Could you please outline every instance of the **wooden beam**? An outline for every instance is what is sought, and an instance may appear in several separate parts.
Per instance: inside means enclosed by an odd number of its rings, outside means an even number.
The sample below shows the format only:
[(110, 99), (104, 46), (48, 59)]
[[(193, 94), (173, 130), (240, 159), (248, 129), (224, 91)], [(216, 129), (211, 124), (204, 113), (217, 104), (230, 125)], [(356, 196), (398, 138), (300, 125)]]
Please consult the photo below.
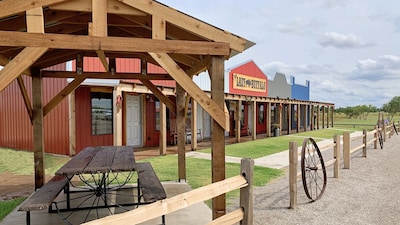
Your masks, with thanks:
[(185, 110), (185, 91), (183, 87), (177, 83), (176, 88), (176, 124), (178, 143), (177, 142), (178, 148), (178, 180), (186, 182), (187, 179), (186, 174), (186, 163), (185, 136), (186, 121)]
[(89, 78), (110, 79), (129, 79), (150, 80), (173, 80), (173, 79), (170, 75), (166, 74), (149, 74), (145, 75), (137, 73), (118, 73), (112, 74), (112, 72), (86, 72), (80, 75), (75, 72), (65, 71), (42, 71), (42, 76), (44, 77), (65, 78), (71, 78), (82, 77)]
[(230, 43), (230, 48), (240, 52), (244, 51), (246, 46), (246, 40), (238, 36), (229, 33), (223, 30), (217, 28), (211, 25), (189, 16), (174, 9), (170, 7), (164, 5), (152, 0), (119, 0), (119, 1), (131, 6), (142, 11), (152, 15), (156, 15), (165, 20), (182, 28), (194, 33), (198, 35), (216, 42), (221, 42)]
[(170, 99), (166, 96), (150, 81), (146, 79), (140, 79), (140, 80), (146, 87), (150, 89), (155, 96), (162, 102), (166, 105), (166, 106), (172, 113), (176, 114), (176, 104)]
[(3, 46), (10, 46), (23, 47), (27, 46), (34, 47), (42, 47), (58, 49), (85, 50), (90, 50), (94, 51), (98, 50), (128, 52), (144, 52), (167, 53), (189, 54), (198, 55), (219, 55), (226, 56), (230, 54), (229, 44), (220, 42), (193, 41), (177, 40), (160, 40), (141, 38), (111, 37), (95, 37), (80, 35), (58, 34), (38, 34), (10, 31), (0, 31), (0, 44)]
[(20, 90), (25, 104), (25, 106), (27, 110), (28, 115), (31, 121), (32, 121), (32, 107), (31, 102), (29, 98), (28, 91), (27, 93), (26, 87), (23, 80), (21, 76), (20, 75), (17, 79)]
[(139, 224), (154, 218), (156, 218), (187, 207), (197, 203), (202, 202), (219, 195), (225, 193), (247, 186), (247, 181), (243, 176), (239, 175), (238, 176), (232, 177), (222, 181), (198, 188), (151, 204), (140, 207), (130, 211), (105, 217), (82, 224), (85, 225), (110, 225), (133, 224)]
[[(214, 119), (212, 122), (212, 127), (213, 131), (211, 136), (212, 142), (212, 181), (213, 183), (221, 181), (226, 178), (225, 170), (226, 172), (225, 163), (225, 126), (222, 126), (219, 122)], [(211, 76), (211, 94), (213, 102), (215, 102), (216, 106), (222, 111), (221, 116), (223, 117), (224, 125), (226, 125), (224, 109), (225, 100), (224, 97), (224, 89), (221, 87), (224, 87), (224, 57), (219, 57), (213, 56), (211, 60), (211, 68), (210, 72)], [(226, 200), (225, 193), (219, 196), (212, 199), (213, 220), (226, 214)]]
[[(89, 34), (90, 36), (101, 37), (107, 37), (108, 35), (107, 14), (107, 0), (98, 0), (96, 1), (92, 1), (92, 23), (89, 23)], [(109, 71), (109, 67), (107, 59), (105, 54), (103, 50), (96, 50), (96, 52), (103, 66), (107, 72)]]
[[(225, 129), (227, 127), (224, 113), (223, 108), (219, 106), (202, 91), (190, 78), (166, 53), (154, 53), (150, 52), (149, 54), (175, 79), (177, 83), (181, 85), (190, 95), (193, 99), (197, 101), (202, 107), (204, 109), (208, 112), (213, 119), (217, 121), (217, 123)], [(223, 83), (219, 88), (223, 91)]]
[(36, 8), (30, 9), (26, 11), (26, 15), (27, 21), (26, 19), (27, 27), (27, 32), (40, 33), (44, 33), (44, 22), (43, 11), (42, 7), (40, 7)]
[(35, 68), (32, 72), (32, 89), (33, 115), (32, 119), (33, 129), (33, 140), (34, 162), (35, 186), (35, 190), (43, 186), (45, 181), (44, 150), (44, 132), (42, 100), (42, 79), (40, 75), (40, 70)]
[(43, 116), (45, 116), (53, 109), (64, 99), (78, 87), (85, 79), (86, 78), (76, 78), (62, 90), (52, 99), (44, 106), (43, 111)]
[[(87, 12), (92, 12), (92, 0), (69, 0), (71, 1), (60, 2), (62, 3), (54, 4), (53, 4), (48, 7), (52, 10), (72, 11)], [(111, 14), (126, 15), (142, 16), (146, 16), (147, 14), (141, 11), (131, 7), (116, 0), (108, 0), (107, 8), (107, 12)]]
[(0, 71), (0, 92), (4, 90), (11, 82), (19, 76), (27, 69), (40, 57), (47, 51), (47, 48), (43, 47), (28, 47), (24, 49), (13, 59)]
[(1, 1), (0, 2), (0, 18), (1, 18), (24, 12), (31, 9), (46, 6), (52, 4), (68, 1), (69, 0), (17, 0), (19, 1), (11, 0), (3, 0)]

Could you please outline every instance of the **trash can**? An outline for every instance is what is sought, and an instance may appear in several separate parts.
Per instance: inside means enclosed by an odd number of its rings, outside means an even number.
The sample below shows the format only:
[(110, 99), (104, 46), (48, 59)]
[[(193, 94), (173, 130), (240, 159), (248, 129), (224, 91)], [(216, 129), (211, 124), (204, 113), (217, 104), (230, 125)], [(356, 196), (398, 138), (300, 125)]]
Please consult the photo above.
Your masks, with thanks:
[(275, 128), (274, 132), (274, 136), (277, 137), (278, 137), (280, 133), (280, 129), (279, 128)]

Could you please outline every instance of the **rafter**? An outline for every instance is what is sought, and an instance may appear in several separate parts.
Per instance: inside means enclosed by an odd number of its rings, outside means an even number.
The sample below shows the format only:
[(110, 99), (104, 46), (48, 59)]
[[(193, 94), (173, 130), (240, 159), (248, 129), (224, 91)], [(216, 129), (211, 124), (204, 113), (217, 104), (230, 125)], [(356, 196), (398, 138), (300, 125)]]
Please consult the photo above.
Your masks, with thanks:
[(205, 38), (218, 42), (223, 42), (230, 43), (230, 47), (235, 50), (241, 52), (245, 50), (246, 40), (242, 38), (229, 33), (223, 30), (221, 30), (204, 22), (188, 16), (174, 9), (161, 4), (155, 1), (151, 0), (119, 0), (119, 1), (152, 15), (156, 15), (164, 19), (169, 22), (187, 30), (195, 33)]
[(161, 92), (150, 80), (144, 79), (140, 79), (140, 80), (146, 87), (150, 89), (155, 96), (162, 102), (166, 105), (166, 106), (172, 113), (176, 114), (176, 107), (175, 103)]
[(0, 92), (4, 90), (11, 82), (19, 76), (27, 69), (41, 56), (47, 51), (47, 48), (41, 47), (27, 47), (23, 50), (3, 68), (0, 72)]
[(53, 109), (64, 99), (78, 87), (85, 79), (84, 77), (77, 77), (62, 90), (52, 99), (43, 107), (43, 116), (45, 116)]
[(67, 0), (34, 0), (36, 1), (28, 0), (17, 0), (19, 1), (13, 0), (4, 0), (0, 1), (0, 18), (9, 16), (23, 12), (34, 8), (46, 6), (52, 4), (69, 1)]
[[(51, 5), (48, 7), (53, 10), (74, 11), (91, 12), (92, 10), (92, 3), (91, 5), (92, 0), (72, 0), (68, 1)], [(145, 16), (146, 14), (141, 11), (140, 11), (115, 0), (108, 0), (107, 12), (112, 14), (131, 15), (141, 16)]]
[(223, 109), (221, 108), (199, 88), (181, 68), (165, 53), (149, 53), (158, 63), (160, 65), (175, 79), (177, 83), (183, 87), (185, 91), (189, 93), (193, 99), (197, 101), (210, 115), (219, 125), (225, 129), (227, 127), (226, 122), (225, 115)]
[(159, 52), (172, 53), (189, 54), (212, 55), (217, 55), (226, 56), (230, 54), (229, 44), (225, 43), (198, 41), (166, 40), (160, 40), (137, 38), (109, 37), (93, 37), (81, 35), (48, 34), (37, 34), (20, 32), (4, 31), (0, 31), (0, 44), (8, 46), (18, 46), (23, 47), (27, 46), (34, 47), (43, 47), (63, 49), (98, 50), (128, 52)]

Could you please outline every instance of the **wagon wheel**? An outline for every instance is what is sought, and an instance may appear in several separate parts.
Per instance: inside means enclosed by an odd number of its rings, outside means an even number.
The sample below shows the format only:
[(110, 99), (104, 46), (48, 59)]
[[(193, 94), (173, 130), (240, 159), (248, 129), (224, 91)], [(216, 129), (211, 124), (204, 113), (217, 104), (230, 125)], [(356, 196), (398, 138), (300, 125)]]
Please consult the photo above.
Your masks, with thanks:
[(380, 130), (378, 130), (378, 135), (379, 143), (382, 150), (383, 148), (383, 138), (382, 134)]
[(303, 187), (308, 198), (314, 201), (318, 200), (322, 195), (326, 187), (327, 181), (326, 171), (322, 155), (315, 141), (311, 138), (306, 138), (303, 142), (301, 156), (301, 166)]
[(393, 128), (396, 133), (397, 136), (398, 134), (398, 133), (395, 123), (393, 123)]
[[(56, 209), (65, 224), (71, 225), (74, 224), (79, 224), (104, 217), (110, 215), (128, 211), (137, 206), (135, 203), (135, 197), (133, 192), (133, 188), (126, 188), (126, 184), (132, 179), (133, 172), (125, 172), (121, 173), (110, 172), (106, 173), (79, 174), (80, 181), (85, 185), (75, 185), (71, 183), (72, 190), (70, 190), (71, 196), (68, 203), (67, 199), (63, 199), (55, 202)], [(71, 207), (68, 209), (67, 203)]]

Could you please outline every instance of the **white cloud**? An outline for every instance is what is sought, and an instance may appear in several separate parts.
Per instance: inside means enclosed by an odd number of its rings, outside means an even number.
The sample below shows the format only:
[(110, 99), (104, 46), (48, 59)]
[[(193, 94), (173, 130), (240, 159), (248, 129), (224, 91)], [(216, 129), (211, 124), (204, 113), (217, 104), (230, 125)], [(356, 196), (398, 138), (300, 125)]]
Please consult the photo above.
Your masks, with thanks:
[(297, 17), (290, 22), (286, 23), (281, 23), (277, 24), (276, 28), (279, 32), (284, 33), (293, 33), (303, 35), (309, 33), (313, 33), (313, 30), (317, 28), (322, 26), (322, 23), (318, 21), (313, 20), (309, 20)]
[(353, 34), (342, 34), (334, 32), (327, 32), (319, 39), (319, 44), (324, 47), (333, 47), (341, 49), (361, 48), (373, 46), (374, 44), (371, 42), (366, 42), (360, 39), (360, 38)]

